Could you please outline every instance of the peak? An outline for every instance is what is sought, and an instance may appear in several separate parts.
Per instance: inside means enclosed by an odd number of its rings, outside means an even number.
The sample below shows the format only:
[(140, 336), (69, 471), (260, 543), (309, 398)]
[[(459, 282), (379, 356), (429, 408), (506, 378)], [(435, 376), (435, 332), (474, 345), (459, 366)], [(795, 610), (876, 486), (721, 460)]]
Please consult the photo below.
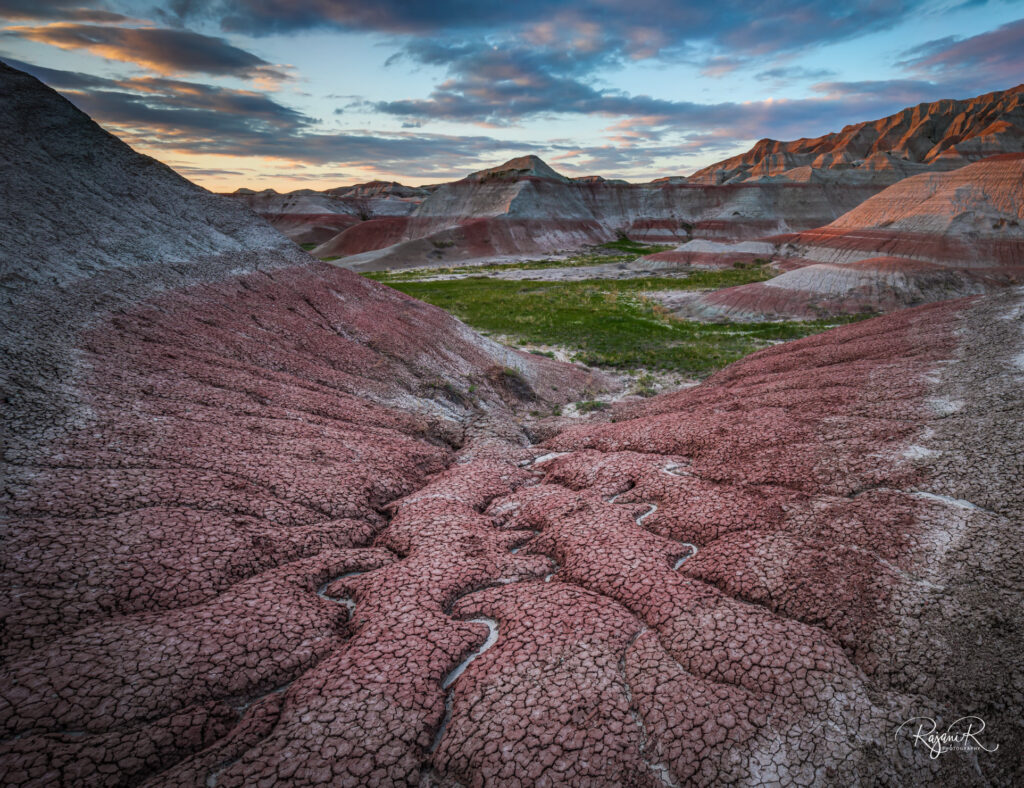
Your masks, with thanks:
[[(930, 167), (942, 169), (977, 161), (994, 154), (1020, 152), (1023, 148), (1024, 113), (1020, 101), (1023, 85), (993, 92), (967, 99), (946, 99), (909, 106), (887, 117), (846, 125), (842, 130), (818, 137), (781, 141), (761, 139), (746, 152), (702, 169), (690, 176), (693, 183), (733, 183), (765, 177), (797, 179), (807, 166), (813, 171), (848, 170), (860, 167), (865, 161), (874, 162), (876, 166), (862, 170), (861, 179), (873, 179), (880, 183), (890, 182)], [(879, 169), (879, 153), (889, 156), (886, 167)]]
[[(58, 93), (27, 74), (0, 64), (0, 137), (2, 141), (4, 211), (0, 212), (0, 261), (18, 260), (17, 276), (23, 282), (72, 282), (108, 273), (116, 278), (129, 269), (142, 269), (164, 260), (187, 260), (200, 255), (220, 255), (237, 251), (287, 248), (283, 237), (256, 217), (239, 201), (218, 197), (186, 180), (167, 166), (138, 153), (107, 132)], [(62, 231), (38, 237), (39, 223), (59, 215)], [(239, 262), (224, 263), (232, 270)]]
[(484, 180), (505, 179), (512, 180), (523, 177), (535, 177), (561, 181), (568, 181), (568, 179), (555, 171), (539, 157), (531, 154), (511, 159), (501, 165), (476, 172), (470, 175), (467, 179), (478, 180)]

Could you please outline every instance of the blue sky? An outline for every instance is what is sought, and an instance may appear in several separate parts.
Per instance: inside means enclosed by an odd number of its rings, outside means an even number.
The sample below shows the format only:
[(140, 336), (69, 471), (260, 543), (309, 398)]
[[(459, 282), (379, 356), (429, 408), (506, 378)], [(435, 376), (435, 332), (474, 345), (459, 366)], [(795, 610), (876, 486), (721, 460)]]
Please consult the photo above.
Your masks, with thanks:
[(0, 0), (0, 58), (43, 79), (124, 140), (208, 188), (324, 188), (380, 178), (414, 184), (448, 180), (523, 153), (536, 153), (567, 175), (599, 174), (637, 181), (687, 173), (745, 149), (762, 136), (783, 139), (818, 135), (921, 102), (978, 95), (1024, 82), (1024, 0), (868, 0), (843, 4), (830, 0), (796, 3), (744, 0), (690, 3), (667, 0), (571, 0), (567, 2), (444, 0), (225, 0), (149, 2), (130, 0)]

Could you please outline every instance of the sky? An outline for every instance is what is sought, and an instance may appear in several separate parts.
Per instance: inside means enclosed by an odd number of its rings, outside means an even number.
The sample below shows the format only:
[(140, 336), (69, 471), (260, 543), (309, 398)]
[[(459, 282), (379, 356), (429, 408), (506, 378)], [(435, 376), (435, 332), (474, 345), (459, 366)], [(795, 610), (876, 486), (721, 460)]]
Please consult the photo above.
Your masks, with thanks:
[(0, 0), (0, 59), (41, 79), (136, 149), (167, 163), (187, 178), (215, 191), (321, 189), (380, 179), (416, 185), (450, 180), (531, 152), (568, 176), (595, 174), (638, 182), (691, 172), (744, 150), (759, 139), (813, 137), (924, 102), (978, 95), (1024, 83), (1024, 0), (810, 0), (699, 0), (234, 0)]

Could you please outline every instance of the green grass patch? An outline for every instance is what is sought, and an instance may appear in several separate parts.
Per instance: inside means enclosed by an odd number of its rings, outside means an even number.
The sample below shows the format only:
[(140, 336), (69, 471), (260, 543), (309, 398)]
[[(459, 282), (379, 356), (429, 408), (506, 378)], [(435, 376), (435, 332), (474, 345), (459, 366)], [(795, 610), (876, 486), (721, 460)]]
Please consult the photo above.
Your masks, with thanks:
[(813, 321), (761, 323), (705, 323), (675, 319), (659, 302), (644, 297), (654, 291), (727, 287), (770, 278), (771, 272), (760, 267), (696, 272), (687, 278), (647, 278), (566, 282), (509, 281), (476, 277), (456, 280), (390, 283), (396, 289), (445, 309), (480, 331), (511, 337), (516, 342), (562, 346), (575, 350), (575, 360), (592, 366), (674, 372), (699, 378), (775, 341), (802, 337), (851, 320), (839, 318)]
[(302, 249), (306, 251), (310, 251), (320, 244), (313, 242), (308, 242), (299, 244)]
[(617, 240), (601, 244), (598, 248), (609, 250), (613, 250), (621, 253), (637, 255), (637, 256), (651, 254), (662, 251), (666, 251), (676, 247), (673, 245), (650, 245), (631, 240), (624, 236), (620, 236)]
[(364, 275), (376, 280), (387, 283), (418, 280), (443, 275), (466, 275), (473, 276), (512, 270), (539, 270), (544, 269), (578, 267), (614, 263), (629, 262), (641, 256), (675, 248), (670, 245), (645, 245), (630, 241), (615, 241), (585, 253), (581, 253), (562, 259), (547, 259), (508, 263), (422, 268), (392, 271), (371, 272)]

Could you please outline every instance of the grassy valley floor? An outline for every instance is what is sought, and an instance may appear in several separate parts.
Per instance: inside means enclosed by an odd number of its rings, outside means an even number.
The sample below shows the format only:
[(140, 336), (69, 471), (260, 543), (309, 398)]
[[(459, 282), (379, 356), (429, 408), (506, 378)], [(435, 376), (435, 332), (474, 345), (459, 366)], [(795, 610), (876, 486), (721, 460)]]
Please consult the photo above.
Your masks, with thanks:
[(671, 373), (690, 378), (701, 378), (750, 353), (777, 342), (806, 336), (851, 320), (838, 319), (798, 322), (746, 323), (705, 323), (677, 319), (647, 295), (660, 290), (713, 290), (771, 278), (773, 271), (763, 266), (712, 271), (697, 271), (685, 276), (569, 281), (507, 281), (482, 276), (426, 282), (404, 274), (375, 273), (366, 275), (415, 297), (445, 309), (479, 331), (520, 345), (551, 346), (567, 349), (573, 361), (623, 372)]

